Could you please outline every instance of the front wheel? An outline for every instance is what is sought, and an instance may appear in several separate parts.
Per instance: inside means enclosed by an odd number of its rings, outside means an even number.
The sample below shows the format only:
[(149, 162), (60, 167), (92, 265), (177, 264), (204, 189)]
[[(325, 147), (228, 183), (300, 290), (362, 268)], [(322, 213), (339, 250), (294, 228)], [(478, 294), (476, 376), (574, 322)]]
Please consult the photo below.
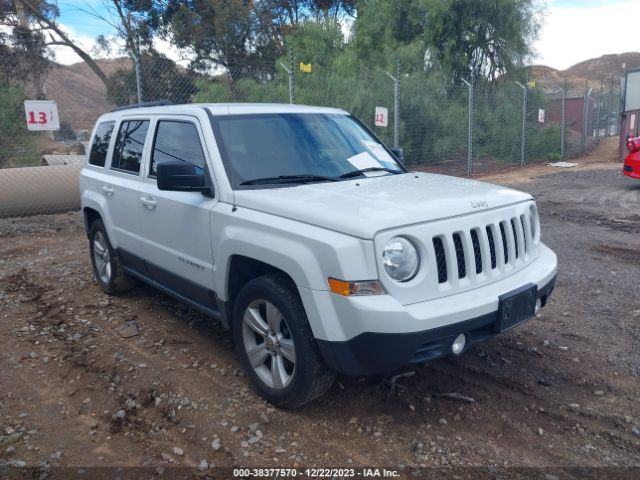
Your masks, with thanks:
[(326, 367), (311, 331), (303, 305), (293, 284), (288, 278), (280, 274), (269, 274), (250, 281), (240, 290), (235, 303), (233, 317), (233, 337), (242, 364), (259, 393), (270, 402), (282, 408), (297, 408), (319, 397), (330, 388), (336, 375)]

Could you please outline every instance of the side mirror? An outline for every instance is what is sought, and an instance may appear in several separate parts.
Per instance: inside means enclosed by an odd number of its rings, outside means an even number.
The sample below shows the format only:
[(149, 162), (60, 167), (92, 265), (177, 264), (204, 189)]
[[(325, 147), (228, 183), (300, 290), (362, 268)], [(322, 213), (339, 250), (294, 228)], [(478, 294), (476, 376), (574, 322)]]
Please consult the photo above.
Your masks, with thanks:
[(404, 156), (403, 149), (401, 148), (390, 148), (391, 152), (396, 156), (396, 158), (402, 162), (404, 161)]
[(210, 192), (211, 188), (207, 183), (206, 176), (202, 173), (198, 173), (195, 166), (189, 162), (177, 161), (163, 161), (156, 164), (156, 170), (157, 186), (159, 190), (174, 191), (181, 191)]

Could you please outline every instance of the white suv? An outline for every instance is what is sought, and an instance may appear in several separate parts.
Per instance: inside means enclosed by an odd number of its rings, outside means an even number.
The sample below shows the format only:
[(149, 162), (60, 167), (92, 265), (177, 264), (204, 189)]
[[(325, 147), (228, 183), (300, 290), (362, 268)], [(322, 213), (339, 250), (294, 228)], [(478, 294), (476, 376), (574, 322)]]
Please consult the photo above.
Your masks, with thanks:
[(557, 256), (540, 241), (540, 226), (535, 202), (529, 194), (476, 181), (407, 171), (395, 154), (353, 116), (342, 110), (304, 106), (255, 104), (201, 104), (165, 106), (147, 104), (104, 114), (97, 122), (80, 180), (81, 198), (95, 276), (102, 289), (109, 294), (131, 289), (136, 279), (146, 282), (221, 321), (231, 331), (241, 361), (260, 394), (278, 406), (294, 408), (312, 400), (330, 388), (336, 372), (352, 375), (379, 373), (465, 351), (468, 347), (528, 320), (547, 302), (555, 283)]

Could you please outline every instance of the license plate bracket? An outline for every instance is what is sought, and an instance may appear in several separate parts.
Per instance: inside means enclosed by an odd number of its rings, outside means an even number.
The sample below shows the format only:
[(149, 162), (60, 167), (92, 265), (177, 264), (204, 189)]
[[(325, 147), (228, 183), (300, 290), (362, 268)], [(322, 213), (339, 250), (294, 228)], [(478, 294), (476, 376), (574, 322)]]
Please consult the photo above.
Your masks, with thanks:
[(499, 299), (498, 318), (495, 325), (495, 330), (500, 333), (505, 332), (525, 321), (531, 318), (535, 315), (535, 307), (537, 296), (537, 286), (533, 284), (528, 284), (524, 286), (500, 296)]

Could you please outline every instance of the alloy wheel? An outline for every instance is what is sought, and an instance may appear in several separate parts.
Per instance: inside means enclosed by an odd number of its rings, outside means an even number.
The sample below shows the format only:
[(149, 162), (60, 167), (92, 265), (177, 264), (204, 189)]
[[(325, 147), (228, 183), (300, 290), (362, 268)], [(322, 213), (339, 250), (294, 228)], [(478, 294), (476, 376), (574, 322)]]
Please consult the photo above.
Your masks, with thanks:
[(102, 232), (98, 231), (94, 236), (93, 245), (93, 256), (97, 274), (100, 279), (105, 285), (110, 283), (112, 271), (111, 266), (111, 260), (108, 245), (105, 237)]
[(269, 387), (275, 389), (284, 389), (292, 382), (295, 367), (296, 357), (293, 339), (285, 318), (275, 305), (266, 300), (259, 299), (252, 301), (243, 313), (242, 333), (243, 343), (251, 366), (258, 377)]

